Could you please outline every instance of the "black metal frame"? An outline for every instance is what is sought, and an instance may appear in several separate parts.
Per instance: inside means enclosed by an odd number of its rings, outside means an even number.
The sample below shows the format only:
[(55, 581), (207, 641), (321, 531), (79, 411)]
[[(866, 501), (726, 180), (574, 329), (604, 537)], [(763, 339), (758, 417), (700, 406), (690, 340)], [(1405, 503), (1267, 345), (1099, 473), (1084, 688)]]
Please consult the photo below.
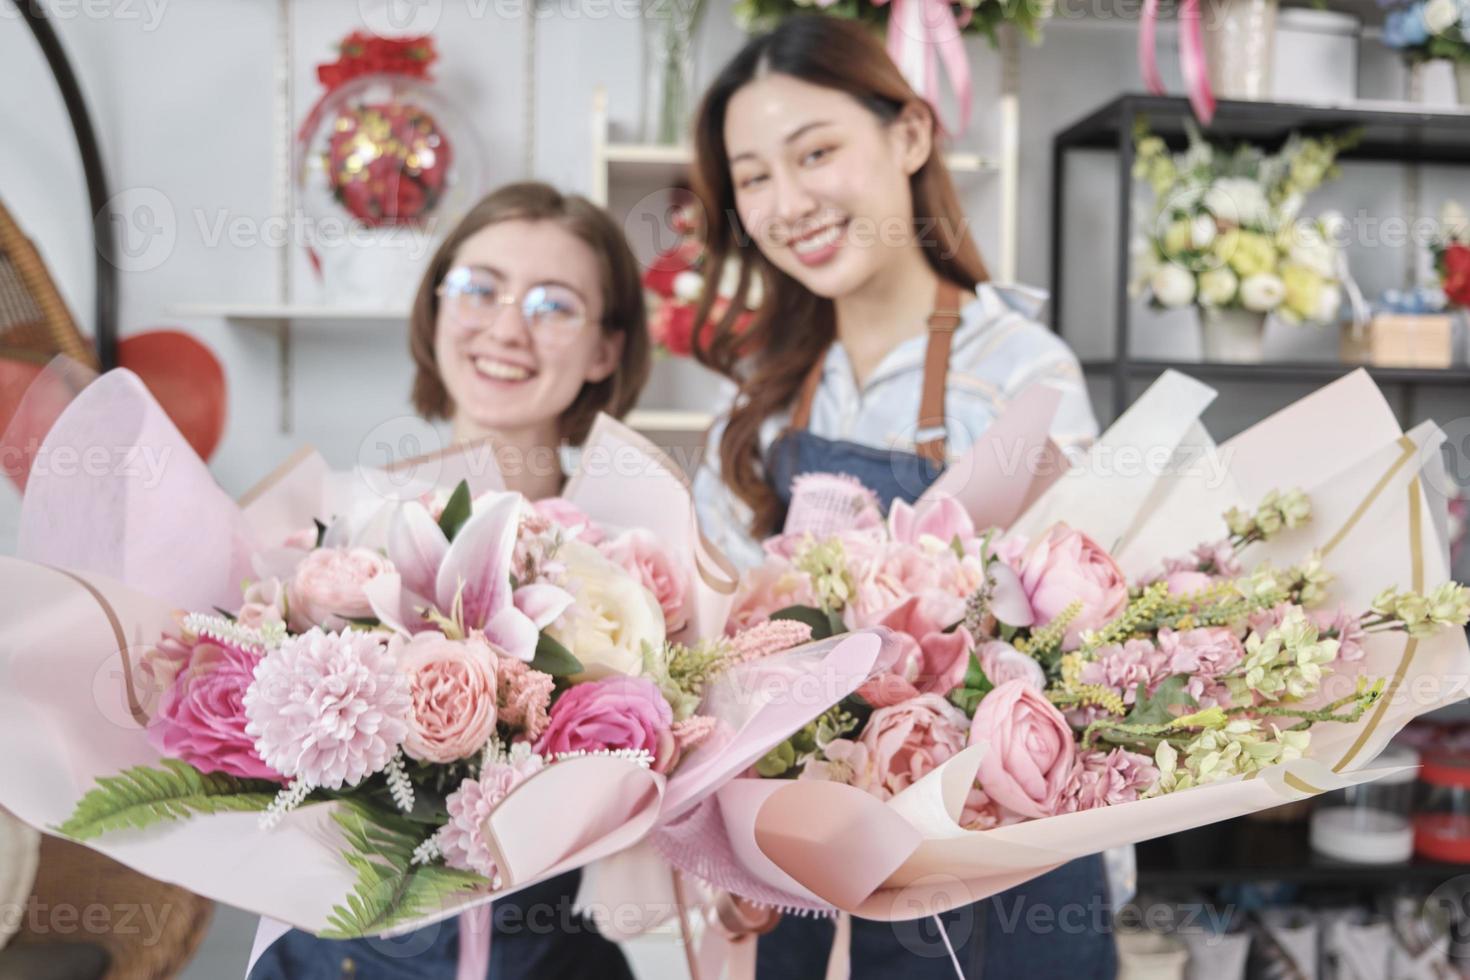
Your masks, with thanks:
[[(1084, 363), (1084, 371), (1111, 376), (1115, 416), (1130, 404), (1130, 379), (1151, 377), (1172, 368), (1210, 379), (1325, 383), (1358, 367), (1350, 364), (1275, 362), (1240, 364), (1201, 362), (1169, 362), (1133, 358), (1130, 353), (1129, 241), (1133, 206), (1133, 131), (1136, 120), (1147, 117), (1151, 131), (1177, 147), (1185, 143), (1185, 122), (1194, 118), (1187, 98), (1123, 94), (1054, 136), (1052, 156), (1051, 327), (1060, 334), (1063, 324), (1065, 222), (1063, 213), (1068, 154), (1079, 151), (1112, 151), (1118, 156), (1115, 325), (1114, 357)], [(1470, 113), (1222, 101), (1210, 126), (1201, 128), (1210, 137), (1228, 140), (1248, 140), (1273, 150), (1294, 133), (1340, 133), (1351, 128), (1361, 132), (1359, 143), (1339, 156), (1341, 160), (1447, 163), (1470, 165)], [(1405, 386), (1405, 415), (1412, 415), (1413, 390), (1417, 385), (1470, 385), (1470, 368), (1406, 369), (1367, 368), (1379, 383)]]
[(61, 42), (46, 17), (42, 0), (13, 0), (13, 4), (32, 32), (54, 76), (68, 113), (82, 161), (93, 218), (91, 232), (95, 255), (94, 341), (100, 368), (105, 371), (117, 365), (117, 268), (113, 260), (116, 253), (110, 214), (108, 183), (102, 157), (84, 97)]

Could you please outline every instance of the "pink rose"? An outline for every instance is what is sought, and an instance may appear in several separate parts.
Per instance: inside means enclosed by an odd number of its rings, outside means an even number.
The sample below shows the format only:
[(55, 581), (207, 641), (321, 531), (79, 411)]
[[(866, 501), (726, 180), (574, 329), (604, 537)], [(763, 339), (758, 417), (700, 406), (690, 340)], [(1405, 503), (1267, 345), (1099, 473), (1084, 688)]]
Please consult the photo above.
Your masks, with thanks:
[(1031, 546), (1018, 567), (1024, 590), (1036, 615), (1037, 625), (1048, 624), (1074, 602), (1081, 602), (1081, 612), (1069, 622), (1063, 647), (1069, 650), (1078, 647), (1082, 631), (1100, 627), (1118, 615), (1128, 600), (1127, 582), (1120, 568), (1105, 550), (1085, 534), (1059, 524)]
[(167, 637), (145, 659), (148, 675), (168, 683), (162, 688), (157, 711), (148, 730), (150, 741), (163, 753), (186, 762), (202, 772), (220, 772), (239, 777), (281, 781), (281, 775), (264, 763), (255, 746), (255, 740), (246, 733), (246, 716), (242, 700), (251, 683), (259, 655), (210, 640), (190, 641)]
[(593, 546), (600, 544), (606, 538), (603, 530), (593, 522), (589, 516), (574, 504), (564, 498), (556, 497), (539, 500), (531, 505), (535, 512), (555, 524), (573, 533), (578, 540)]
[(271, 577), (251, 583), (244, 591), (244, 602), (236, 614), (236, 620), (240, 625), (255, 629), (259, 629), (269, 624), (285, 623), (285, 589), (279, 579)]
[(1021, 681), (1038, 691), (1045, 690), (1045, 674), (1040, 664), (1032, 657), (1018, 651), (1008, 643), (996, 640), (985, 643), (978, 649), (977, 654), (981, 668), (988, 680), (997, 687), (1010, 681)]
[(318, 548), (308, 553), (297, 567), (287, 591), (290, 626), (295, 632), (304, 632), (314, 625), (330, 631), (337, 631), (346, 627), (349, 619), (373, 617), (373, 609), (363, 590), (364, 585), (374, 577), (394, 571), (392, 564), (376, 552), (361, 548)]
[(859, 740), (866, 747), (874, 785), (863, 786), (881, 799), (887, 799), (908, 787), (965, 747), (965, 714), (938, 694), (922, 694), (901, 703), (877, 709), (870, 716)]
[(772, 558), (743, 575), (726, 627), (727, 634), (732, 635), (768, 620), (772, 614), (793, 605), (815, 606), (817, 602), (809, 577), (782, 560)]
[(1055, 814), (1070, 779), (1076, 754), (1072, 731), (1061, 713), (1041, 693), (1022, 680), (1012, 680), (996, 687), (981, 700), (970, 727), (970, 743), (988, 742), (979, 770), (980, 787), (993, 801), (1023, 817), (1038, 818)]
[(403, 746), (408, 757), (421, 761), (444, 764), (466, 758), (480, 751), (495, 732), (497, 695), (496, 655), (485, 641), (474, 636), (462, 641), (451, 640), (435, 630), (417, 633), (409, 641), (397, 636), (389, 643), (401, 671), (408, 676), (413, 708)]
[(664, 616), (666, 633), (672, 635), (687, 626), (688, 618), (685, 610), (686, 584), (684, 572), (661, 545), (653, 533), (643, 529), (635, 529), (624, 532), (602, 546), (605, 555), (633, 575), (657, 600)]
[(858, 691), (874, 707), (892, 705), (920, 694), (931, 693), (945, 696), (963, 683), (974, 641), (964, 626), (947, 633), (941, 631), (940, 624), (931, 619), (921, 598), (913, 595), (890, 613), (877, 625), (891, 629), (898, 651), (891, 666), (882, 674), (866, 682)]
[(548, 726), (535, 745), (536, 752), (552, 759), (564, 753), (604, 750), (644, 750), (654, 757), (654, 771), (667, 773), (677, 760), (677, 743), (673, 733), (672, 709), (654, 683), (645, 677), (612, 676), (601, 680), (576, 684), (563, 693), (552, 708)]
[(958, 621), (964, 614), (965, 595), (948, 593), (945, 588), (950, 584), (952, 567), (957, 561), (953, 553), (931, 554), (914, 545), (894, 543), (854, 557), (852, 563), (855, 591), (843, 613), (844, 622), (851, 629), (866, 628), (878, 624), (901, 603), (912, 596), (923, 595), (930, 607), (929, 615), (948, 624)]

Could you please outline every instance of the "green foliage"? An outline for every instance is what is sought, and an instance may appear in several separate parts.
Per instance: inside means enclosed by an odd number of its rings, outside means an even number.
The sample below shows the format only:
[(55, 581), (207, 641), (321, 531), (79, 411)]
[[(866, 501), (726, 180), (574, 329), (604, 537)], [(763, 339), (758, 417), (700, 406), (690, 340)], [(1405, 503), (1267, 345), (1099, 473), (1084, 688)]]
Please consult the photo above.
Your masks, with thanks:
[(782, 609), (772, 614), (770, 618), (774, 620), (790, 620), (804, 623), (812, 628), (812, 641), (826, 639), (849, 631), (840, 616), (836, 613), (804, 605), (794, 605)]
[(1180, 706), (1194, 708), (1199, 704), (1184, 690), (1189, 679), (1185, 674), (1177, 674), (1169, 677), (1159, 685), (1153, 695), (1148, 694), (1145, 684), (1140, 683), (1137, 688), (1134, 708), (1124, 720), (1126, 725), (1166, 725), (1174, 720), (1176, 712), (1169, 709)]
[(342, 800), (332, 816), (341, 829), (350, 849), (343, 851), (343, 858), (358, 874), (352, 895), (332, 910), (323, 938), (352, 938), (386, 930), (406, 920), (440, 910), (448, 901), (490, 884), (482, 875), (434, 864), (413, 864), (413, 854), (425, 838), (423, 826), (405, 817), (352, 800)]
[(949, 699), (969, 717), (973, 717), (978, 705), (985, 695), (994, 690), (994, 684), (985, 674), (973, 650), (970, 655), (970, 662), (964, 679), (961, 686), (950, 693)]
[(529, 666), (533, 669), (557, 677), (571, 676), (580, 673), (583, 669), (583, 665), (565, 646), (544, 631), (539, 635), (535, 654)]
[(247, 780), (219, 773), (203, 773), (180, 760), (162, 759), (163, 770), (139, 765), (114, 776), (99, 777), (96, 785), (77, 804), (71, 816), (55, 829), (76, 840), (88, 840), (110, 831), (132, 828), (141, 829), (165, 821), (185, 819), (197, 813), (262, 811), (268, 808), (280, 789), (276, 784), (263, 780)]
[(467, 481), (461, 480), (452, 493), (441, 514), (438, 523), (447, 540), (452, 541), (460, 529), (472, 514), (472, 500)]

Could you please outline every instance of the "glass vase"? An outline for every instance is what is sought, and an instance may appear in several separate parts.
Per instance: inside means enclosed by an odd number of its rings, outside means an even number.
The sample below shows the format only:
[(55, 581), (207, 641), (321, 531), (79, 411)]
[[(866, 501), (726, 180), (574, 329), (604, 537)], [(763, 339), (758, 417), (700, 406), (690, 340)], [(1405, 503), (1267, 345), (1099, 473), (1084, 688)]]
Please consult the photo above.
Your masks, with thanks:
[(644, 85), (639, 132), (643, 142), (674, 145), (684, 138), (692, 107), (695, 35), (707, 0), (642, 0), (642, 33)]

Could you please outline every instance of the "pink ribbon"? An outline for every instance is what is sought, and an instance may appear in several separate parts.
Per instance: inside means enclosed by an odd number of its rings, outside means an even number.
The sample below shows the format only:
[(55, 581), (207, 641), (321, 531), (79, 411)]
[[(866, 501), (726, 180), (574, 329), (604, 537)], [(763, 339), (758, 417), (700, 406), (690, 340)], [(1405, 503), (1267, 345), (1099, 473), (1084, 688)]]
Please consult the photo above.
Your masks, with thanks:
[[(1181, 69), (1190, 103), (1196, 117), (1206, 126), (1211, 122), (1216, 108), (1216, 102), (1208, 79), (1207, 60), (1204, 51), (1200, 0), (1182, 0), (1179, 13), (1179, 49)], [(1159, 0), (1145, 0), (1139, 34), (1138, 55), (1141, 75), (1148, 90), (1155, 95), (1167, 94), (1156, 61), (1156, 36)]]
[(456, 980), (485, 980), (489, 975), (492, 922), (492, 903), (485, 903), (460, 914)]
[[(956, 18), (949, 0), (892, 0), (887, 32), (887, 49), (890, 57), (910, 82), (938, 112), (940, 88), (938, 74), (939, 61), (943, 65), (958, 102), (959, 115), (958, 126), (948, 135), (957, 136), (963, 134), (970, 118), (973, 98), (970, 69), (961, 34), (963, 26)], [(948, 127), (940, 120), (940, 128), (947, 131)]]

